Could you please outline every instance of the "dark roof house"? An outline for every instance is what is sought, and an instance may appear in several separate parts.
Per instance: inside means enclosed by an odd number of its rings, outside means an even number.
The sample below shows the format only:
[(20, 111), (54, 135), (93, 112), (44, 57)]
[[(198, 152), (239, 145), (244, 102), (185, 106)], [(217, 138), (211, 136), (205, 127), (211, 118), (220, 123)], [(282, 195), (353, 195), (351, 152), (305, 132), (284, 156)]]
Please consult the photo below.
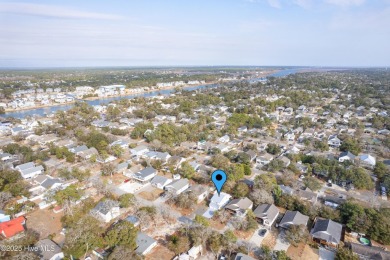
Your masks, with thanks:
[(314, 240), (318, 240), (320, 243), (324, 243), (332, 245), (337, 245), (340, 243), (342, 235), (342, 225), (329, 219), (317, 219), (314, 226), (311, 231), (310, 233)]

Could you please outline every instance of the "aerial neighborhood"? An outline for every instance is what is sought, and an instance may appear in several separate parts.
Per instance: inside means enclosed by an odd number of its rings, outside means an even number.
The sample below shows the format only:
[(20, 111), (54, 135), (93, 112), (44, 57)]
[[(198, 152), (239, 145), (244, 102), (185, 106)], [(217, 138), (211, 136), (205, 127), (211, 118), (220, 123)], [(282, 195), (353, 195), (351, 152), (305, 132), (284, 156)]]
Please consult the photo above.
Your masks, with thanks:
[[(66, 71), (55, 79), (32, 76), (0, 76), (2, 86), (16, 85), (20, 88), (4, 88), (0, 104), (4, 109), (0, 124), (0, 243), (2, 249), (15, 245), (34, 248), (38, 250), (0, 250), (0, 259), (92, 259), (246, 259), (390, 259), (390, 202), (388, 198), (390, 186), (390, 119), (389, 72), (382, 70), (354, 70), (301, 72), (282, 77), (273, 77), (269, 69), (250, 68), (234, 69), (217, 68), (208, 70), (146, 69), (142, 70), (99, 71), (83, 72), (90, 78), (91, 86)], [(219, 194), (211, 181), (211, 174), (217, 170), (225, 171), (227, 180)], [(28, 108), (33, 110), (48, 105), (44, 113), (15, 110)], [(59, 110), (53, 105), (70, 102), (75, 103)], [(112, 80), (99, 81), (101, 75), (110, 75)], [(91, 103), (110, 97), (106, 102)]]

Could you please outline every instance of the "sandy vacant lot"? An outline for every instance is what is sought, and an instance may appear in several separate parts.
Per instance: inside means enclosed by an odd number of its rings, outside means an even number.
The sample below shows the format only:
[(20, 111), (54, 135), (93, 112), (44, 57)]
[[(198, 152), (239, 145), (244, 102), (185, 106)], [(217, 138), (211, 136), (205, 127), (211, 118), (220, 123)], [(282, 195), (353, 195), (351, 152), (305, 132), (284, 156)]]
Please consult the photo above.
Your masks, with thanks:
[(42, 210), (37, 210), (33, 212), (26, 215), (27, 221), (26, 220), (27, 229), (32, 229), (36, 231), (40, 234), (41, 239), (45, 238), (50, 234), (56, 233), (57, 234), (61, 231), (62, 227), (61, 222), (60, 220), (63, 215), (63, 212), (58, 213), (54, 213), (52, 209), (51, 210), (50, 207)]

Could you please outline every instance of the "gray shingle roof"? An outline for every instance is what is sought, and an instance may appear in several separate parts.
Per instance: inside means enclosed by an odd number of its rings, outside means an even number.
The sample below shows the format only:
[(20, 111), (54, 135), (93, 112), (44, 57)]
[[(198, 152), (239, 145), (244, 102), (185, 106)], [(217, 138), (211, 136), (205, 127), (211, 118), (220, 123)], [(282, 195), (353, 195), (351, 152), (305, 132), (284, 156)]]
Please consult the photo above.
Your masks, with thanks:
[(112, 210), (113, 207), (115, 207), (119, 206), (119, 203), (115, 201), (111, 200), (104, 200), (106, 201), (101, 201), (95, 206), (94, 210), (99, 212), (105, 215)]
[(152, 244), (156, 242), (156, 240), (155, 240), (149, 236), (141, 232), (139, 232), (136, 239), (137, 249), (134, 251), (139, 254), (143, 254)]
[(51, 188), (54, 184), (58, 183), (62, 183), (59, 179), (55, 178), (47, 178), (43, 183), (42, 181), (41, 186), (47, 189)]
[(310, 233), (313, 237), (319, 239), (324, 240), (328, 242), (339, 244), (341, 239), (342, 229), (342, 225), (338, 223), (328, 219), (318, 219)]
[[(45, 260), (49, 260), (55, 255), (62, 252), (61, 248), (55, 243), (52, 240), (48, 239), (44, 239), (39, 241), (34, 245), (39, 249), (37, 253), (38, 253), (41, 259)], [(42, 249), (46, 249), (47, 250), (42, 250)]]
[(245, 211), (252, 208), (253, 204), (253, 202), (247, 198), (246, 197), (244, 198), (238, 199), (234, 199), (229, 202), (225, 208), (235, 211)]
[(384, 250), (378, 247), (368, 246), (363, 245), (355, 243), (351, 243), (351, 248), (352, 252), (356, 253), (356, 254), (364, 256), (368, 259), (375, 260), (385, 260), (390, 259), (390, 252)]
[(299, 211), (286, 211), (286, 212), (281, 221), (279, 224), (280, 226), (284, 228), (288, 228), (291, 225), (304, 225), (306, 226), (309, 219), (309, 217), (300, 213)]
[(279, 210), (275, 205), (271, 204), (263, 204), (259, 206), (254, 210), (254, 213), (257, 218), (272, 220), (279, 214)]

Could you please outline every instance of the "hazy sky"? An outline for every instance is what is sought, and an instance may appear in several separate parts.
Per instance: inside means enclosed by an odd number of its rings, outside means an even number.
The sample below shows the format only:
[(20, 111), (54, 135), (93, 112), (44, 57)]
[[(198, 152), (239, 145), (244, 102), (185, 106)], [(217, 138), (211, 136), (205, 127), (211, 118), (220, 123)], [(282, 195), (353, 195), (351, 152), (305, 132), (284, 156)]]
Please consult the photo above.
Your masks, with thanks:
[(301, 65), (330, 66), (390, 66), (390, 0), (191, 0), (105, 0), (23, 1), (0, 1), (0, 67), (132, 66), (187, 65)]

